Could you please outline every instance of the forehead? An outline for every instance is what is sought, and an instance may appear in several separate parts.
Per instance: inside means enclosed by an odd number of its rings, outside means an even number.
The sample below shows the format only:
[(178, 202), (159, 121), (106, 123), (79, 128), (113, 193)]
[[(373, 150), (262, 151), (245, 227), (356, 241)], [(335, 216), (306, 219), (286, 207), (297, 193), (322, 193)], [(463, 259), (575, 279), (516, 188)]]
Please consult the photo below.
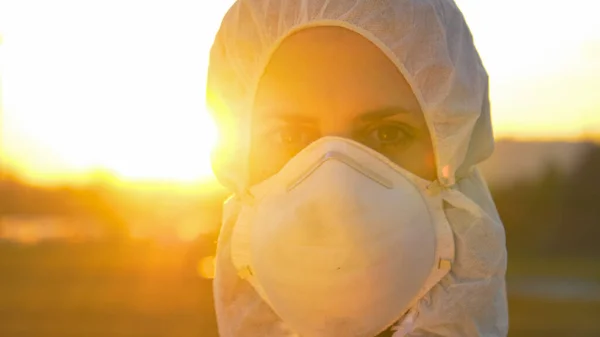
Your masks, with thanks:
[(396, 67), (381, 50), (368, 40), (359, 34), (341, 27), (315, 27), (300, 31), (285, 39), (273, 54), (258, 85), (255, 100), (255, 117), (273, 113), (281, 114), (286, 113), (303, 114), (318, 118), (353, 118), (365, 111), (369, 111), (391, 107), (420, 113), (419, 106), (409, 86)]

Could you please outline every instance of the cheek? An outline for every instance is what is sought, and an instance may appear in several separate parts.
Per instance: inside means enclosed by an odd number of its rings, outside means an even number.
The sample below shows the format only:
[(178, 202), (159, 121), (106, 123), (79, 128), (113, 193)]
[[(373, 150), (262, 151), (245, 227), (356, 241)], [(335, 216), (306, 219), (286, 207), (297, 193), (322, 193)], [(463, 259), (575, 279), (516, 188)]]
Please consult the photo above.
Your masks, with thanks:
[(436, 179), (436, 170), (435, 157), (432, 144), (430, 140), (426, 139), (419, 144), (419, 148), (418, 152), (413, 155), (417, 158), (418, 166), (419, 167), (415, 168), (416, 172), (412, 172), (423, 178), (432, 181)]
[(437, 171), (434, 152), (430, 134), (426, 127), (423, 123), (415, 143), (412, 147), (410, 157), (410, 161), (412, 164), (412, 169), (409, 169), (411, 172), (427, 180), (433, 181), (437, 179)]
[(390, 159), (400, 166), (414, 174), (424, 179), (432, 181), (436, 179), (436, 171), (435, 158), (430, 139), (419, 139), (412, 143), (410, 147), (393, 155), (387, 155)]
[(252, 139), (249, 161), (250, 184), (253, 185), (262, 182), (275, 174), (290, 160), (292, 156), (283, 152), (273, 150), (272, 144), (265, 144), (258, 139)]
[(435, 180), (437, 175), (437, 170), (435, 161), (435, 157), (432, 146), (430, 143), (428, 150), (425, 165), (426, 163), (427, 174), (429, 177), (428, 181), (429, 180)]

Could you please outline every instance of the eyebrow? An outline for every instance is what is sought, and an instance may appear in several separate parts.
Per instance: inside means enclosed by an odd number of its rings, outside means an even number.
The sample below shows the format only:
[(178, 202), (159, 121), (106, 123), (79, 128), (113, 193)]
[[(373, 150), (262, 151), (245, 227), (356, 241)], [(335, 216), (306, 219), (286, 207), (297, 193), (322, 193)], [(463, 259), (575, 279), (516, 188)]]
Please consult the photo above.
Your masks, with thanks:
[(384, 108), (368, 111), (356, 117), (356, 120), (360, 122), (369, 122), (378, 121), (395, 115), (402, 114), (408, 114), (409, 111), (401, 107), (386, 107)]
[[(364, 123), (365, 122), (372, 122), (381, 120), (399, 114), (408, 114), (411, 112), (401, 107), (393, 106), (391, 107), (386, 107), (367, 111), (355, 117), (355, 121)], [(312, 124), (317, 122), (318, 118), (314, 116), (308, 116), (301, 113), (293, 112), (271, 112), (264, 115), (264, 117), (296, 124)]]
[(307, 124), (314, 123), (318, 120), (313, 116), (308, 116), (301, 113), (293, 112), (269, 112), (263, 116), (269, 119), (273, 119), (296, 124)]

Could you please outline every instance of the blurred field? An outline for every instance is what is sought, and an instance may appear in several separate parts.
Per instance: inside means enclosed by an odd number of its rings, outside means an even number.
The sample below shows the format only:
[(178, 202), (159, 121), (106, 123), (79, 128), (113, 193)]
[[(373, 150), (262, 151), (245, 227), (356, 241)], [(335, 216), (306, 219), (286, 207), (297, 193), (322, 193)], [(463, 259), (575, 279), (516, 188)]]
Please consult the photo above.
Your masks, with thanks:
[(152, 244), (91, 245), (85, 244), (27, 246), (6, 245), (0, 246), (0, 336), (4, 337), (137, 336), (172, 336), (176, 337), (197, 336), (216, 336), (215, 324), (211, 306), (210, 283), (195, 276), (195, 267), (186, 256), (191, 250), (185, 245), (162, 247)]
[(571, 257), (547, 258), (522, 258), (516, 257), (509, 260), (508, 283), (511, 332), (508, 336), (515, 337), (557, 337), (561, 336), (584, 337), (600, 336), (600, 260), (592, 258)]
[[(199, 277), (196, 271), (196, 260), (207, 251), (197, 245), (164, 245), (131, 242), (116, 244), (46, 244), (31, 246), (8, 244), (0, 245), (0, 337), (138, 336), (216, 336), (210, 282)], [(540, 298), (539, 294), (527, 295), (527, 291), (520, 290), (510, 299), (511, 337), (562, 336), (585, 337), (600, 336), (600, 300), (589, 297), (573, 299)], [(510, 262), (509, 280), (526, 280), (535, 277), (550, 280), (563, 277), (600, 283), (600, 262), (592, 259), (515, 259)]]

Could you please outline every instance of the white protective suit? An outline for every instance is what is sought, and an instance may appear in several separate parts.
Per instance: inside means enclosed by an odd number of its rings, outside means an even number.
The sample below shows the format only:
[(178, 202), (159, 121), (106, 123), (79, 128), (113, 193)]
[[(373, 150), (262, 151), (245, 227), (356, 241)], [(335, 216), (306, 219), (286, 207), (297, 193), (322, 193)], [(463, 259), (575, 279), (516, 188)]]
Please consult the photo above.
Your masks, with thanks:
[(452, 230), (454, 250), (451, 270), (409, 309), (412, 314), (402, 318), (396, 336), (506, 336), (508, 331), (508, 317), (505, 287), (506, 255), (504, 230), (487, 187), (475, 165), (491, 156), (493, 149), (493, 139), (488, 92), (488, 77), (473, 43), (471, 34), (460, 11), (452, 0), (238, 0), (225, 16), (212, 48), (208, 76), (207, 99), (223, 135), (213, 156), (213, 167), (219, 180), (236, 193), (225, 205), (223, 224), (218, 243), (216, 276), (214, 281), (215, 301), (220, 335), (224, 337), (243, 336), (294, 336), (298, 335), (270, 307), (252, 284), (240, 276), (240, 271), (232, 261), (231, 237), (248, 188), (248, 160), (251, 111), (257, 85), (271, 55), (286, 37), (299, 30), (317, 26), (338, 26), (352, 30), (373, 42), (389, 57), (406, 79), (420, 104), (431, 133), (436, 160), (438, 180), (431, 185), (437, 186), (445, 203), (443, 213)]

